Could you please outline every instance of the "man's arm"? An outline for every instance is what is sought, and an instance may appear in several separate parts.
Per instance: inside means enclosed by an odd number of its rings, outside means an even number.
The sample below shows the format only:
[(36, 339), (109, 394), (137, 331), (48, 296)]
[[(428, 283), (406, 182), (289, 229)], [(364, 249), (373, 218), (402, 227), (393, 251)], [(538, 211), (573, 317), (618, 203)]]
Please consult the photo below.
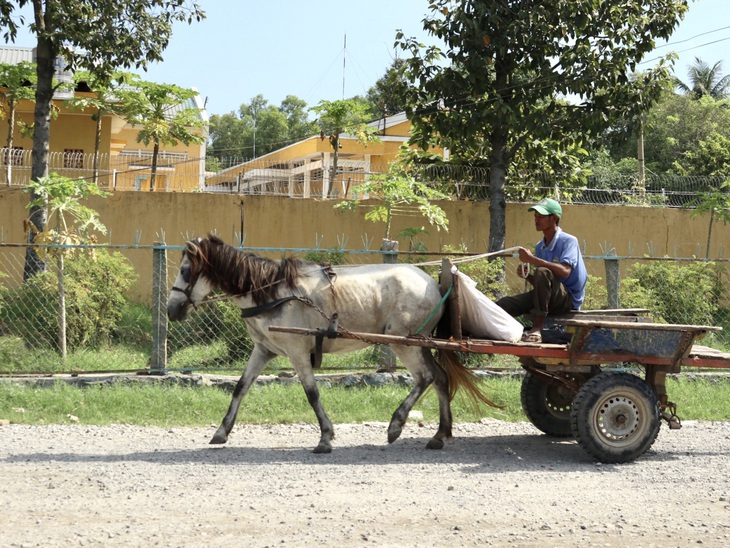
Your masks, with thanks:
[[(546, 261), (535, 256), (528, 248), (520, 247), (518, 251), (519, 257), (521, 261), (536, 267), (543, 267), (549, 269), (557, 278), (565, 279), (570, 275), (573, 269), (569, 264), (563, 263), (555, 263)], [(531, 282), (531, 274), (527, 279)]]

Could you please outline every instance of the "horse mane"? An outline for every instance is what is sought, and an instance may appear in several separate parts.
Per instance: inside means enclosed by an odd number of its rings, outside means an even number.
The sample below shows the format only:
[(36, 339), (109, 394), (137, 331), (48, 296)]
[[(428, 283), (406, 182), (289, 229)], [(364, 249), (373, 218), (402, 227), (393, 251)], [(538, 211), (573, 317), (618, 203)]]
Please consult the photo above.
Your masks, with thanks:
[(248, 252), (244, 252), (225, 243), (218, 236), (210, 235), (206, 238), (189, 243), (185, 252), (191, 265), (191, 284), (200, 276), (205, 276), (211, 283), (230, 295), (245, 296), (250, 293), (254, 303), (258, 305), (272, 300), (276, 297), (281, 283), (291, 289), (295, 288), (301, 267), (308, 263), (296, 258), (284, 258), (279, 262)]

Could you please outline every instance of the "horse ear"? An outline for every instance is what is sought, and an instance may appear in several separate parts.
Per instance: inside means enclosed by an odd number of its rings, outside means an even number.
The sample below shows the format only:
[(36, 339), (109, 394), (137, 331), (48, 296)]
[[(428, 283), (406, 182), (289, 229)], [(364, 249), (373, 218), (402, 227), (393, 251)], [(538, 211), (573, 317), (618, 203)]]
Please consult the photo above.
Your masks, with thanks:
[[(199, 249), (195, 242), (191, 241), (187, 241), (185, 246), (185, 250), (189, 256), (195, 256), (199, 253)], [(200, 240), (201, 239), (198, 239), (198, 244)]]

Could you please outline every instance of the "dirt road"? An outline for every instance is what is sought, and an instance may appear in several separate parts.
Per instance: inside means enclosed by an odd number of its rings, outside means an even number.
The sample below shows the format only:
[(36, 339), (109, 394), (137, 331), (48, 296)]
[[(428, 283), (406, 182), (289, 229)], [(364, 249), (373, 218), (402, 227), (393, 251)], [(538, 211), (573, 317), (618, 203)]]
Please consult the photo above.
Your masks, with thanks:
[(663, 428), (653, 449), (638, 461), (624, 466), (595, 464), (573, 441), (559, 441), (539, 434), (531, 425), (491, 422), (457, 425), (453, 442), (440, 452), (423, 449), (435, 427), (409, 424), (398, 442), (387, 446), (385, 424), (336, 425), (335, 451), (327, 456), (311, 454), (319, 433), (314, 425), (270, 426), (237, 425), (226, 447), (206, 444), (215, 429), (63, 426), (0, 426), (0, 546), (303, 546), (307, 545), (466, 546), (653, 546), (730, 546), (730, 423), (687, 423), (680, 432)]

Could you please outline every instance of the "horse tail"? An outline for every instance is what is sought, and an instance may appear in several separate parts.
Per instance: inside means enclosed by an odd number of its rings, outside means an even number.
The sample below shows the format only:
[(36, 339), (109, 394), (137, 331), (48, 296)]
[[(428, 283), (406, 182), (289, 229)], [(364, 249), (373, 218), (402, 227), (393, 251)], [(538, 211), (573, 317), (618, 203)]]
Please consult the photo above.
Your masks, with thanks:
[(444, 370), (448, 378), (449, 390), (449, 397), (452, 401), (458, 389), (463, 389), (468, 399), (473, 406), (478, 409), (481, 403), (496, 408), (503, 408), (487, 398), (480, 389), (478, 385), (479, 378), (467, 367), (462, 363), (455, 351), (439, 349), (437, 352), (437, 360), (439, 364)]

